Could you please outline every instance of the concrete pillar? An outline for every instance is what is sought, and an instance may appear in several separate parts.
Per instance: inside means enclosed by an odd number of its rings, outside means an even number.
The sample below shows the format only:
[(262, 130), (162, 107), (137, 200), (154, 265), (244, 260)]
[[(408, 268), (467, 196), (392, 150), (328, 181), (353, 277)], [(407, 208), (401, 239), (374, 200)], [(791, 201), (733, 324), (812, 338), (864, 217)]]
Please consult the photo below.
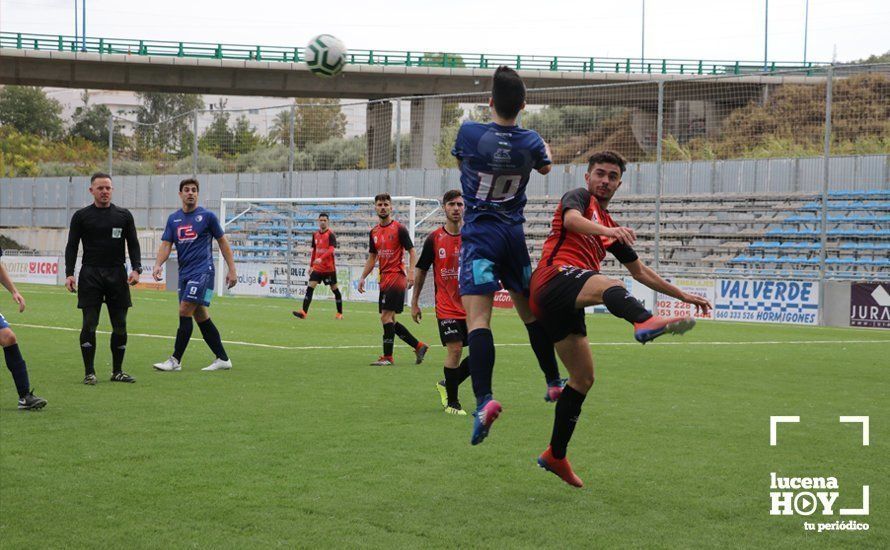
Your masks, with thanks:
[(367, 149), (368, 169), (383, 169), (388, 168), (391, 158), (392, 150), (391, 146), (392, 126), (392, 102), (387, 101), (383, 102), (372, 102), (367, 104)]
[(410, 153), (409, 168), (437, 168), (435, 149), (441, 138), (441, 119), (443, 102), (441, 98), (421, 98), (411, 100), (410, 125)]

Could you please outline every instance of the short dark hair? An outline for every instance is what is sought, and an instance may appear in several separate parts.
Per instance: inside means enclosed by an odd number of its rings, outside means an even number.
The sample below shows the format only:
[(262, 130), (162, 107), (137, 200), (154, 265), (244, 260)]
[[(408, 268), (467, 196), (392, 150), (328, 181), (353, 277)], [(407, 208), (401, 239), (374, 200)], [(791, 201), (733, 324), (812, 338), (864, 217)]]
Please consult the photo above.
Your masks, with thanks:
[(182, 192), (183, 187), (186, 185), (195, 185), (197, 190), (199, 191), (200, 189), (198, 180), (194, 178), (187, 178), (182, 180), (179, 184), (179, 191)]
[(374, 197), (374, 200), (375, 204), (379, 201), (386, 201), (390, 202), (392, 201), (391, 196), (387, 193), (380, 193)]
[(322, 212), (318, 214), (318, 217), (319, 219), (323, 217), (329, 219), (329, 217), (328, 213), (324, 212)]
[(106, 178), (110, 180), (113, 178), (108, 174), (103, 172), (96, 172), (91, 176), (90, 183), (91, 186), (96, 179), (101, 179)]
[(616, 152), (605, 150), (604, 151), (600, 151), (593, 154), (588, 158), (588, 166), (587, 171), (589, 172), (595, 164), (604, 163), (614, 164), (620, 167), (621, 176), (625, 173), (627, 161), (623, 156)]
[(442, 201), (443, 206), (444, 205), (456, 198), (463, 196), (461, 190), (453, 189), (448, 191), (444, 195)]
[(500, 66), (495, 72), (492, 85), (492, 96), (495, 110), (498, 115), (504, 118), (511, 119), (516, 118), (524, 103), (526, 96), (526, 87), (516, 71), (506, 66)]

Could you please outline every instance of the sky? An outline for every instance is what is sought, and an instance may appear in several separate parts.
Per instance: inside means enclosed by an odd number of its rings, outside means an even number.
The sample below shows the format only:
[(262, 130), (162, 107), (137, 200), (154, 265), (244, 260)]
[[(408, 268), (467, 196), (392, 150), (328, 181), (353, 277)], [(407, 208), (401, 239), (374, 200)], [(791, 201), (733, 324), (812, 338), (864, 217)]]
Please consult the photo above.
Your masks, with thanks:
[[(529, 0), (451, 0), (444, 2), (397, 0), (382, 2), (339, 0), (332, 4), (286, 0), (254, 0), (250, 2), (227, 0), (152, 0), (145, 2), (122, 2), (118, 0), (86, 0), (88, 36), (276, 46), (304, 46), (315, 34), (330, 33), (343, 40), (347, 48), (608, 57), (641, 57), (642, 0), (601, 1)], [(645, 57), (650, 58), (760, 61), (764, 58), (764, 13), (768, 1), (768, 58), (777, 61), (801, 61), (804, 57), (804, 20), (806, 0), (649, 0), (645, 2)], [(890, 2), (879, 0), (810, 0), (806, 60), (831, 61), (836, 49), (837, 61), (848, 61), (890, 51)], [(0, 0), (0, 31), (74, 35), (74, 0)]]

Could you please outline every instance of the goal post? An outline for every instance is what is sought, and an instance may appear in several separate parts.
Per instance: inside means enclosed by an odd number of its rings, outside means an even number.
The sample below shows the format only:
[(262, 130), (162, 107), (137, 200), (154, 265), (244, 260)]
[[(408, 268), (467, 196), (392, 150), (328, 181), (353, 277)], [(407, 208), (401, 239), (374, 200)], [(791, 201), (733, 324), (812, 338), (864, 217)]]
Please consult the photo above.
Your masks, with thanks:
[[(317, 229), (318, 215), (323, 212), (329, 214), (329, 227), (337, 237), (336, 261), (338, 284), (344, 301), (376, 301), (378, 297), (378, 276), (376, 268), (369, 276), (365, 294), (357, 293), (357, 284), (368, 255), (368, 231), (379, 222), (374, 207), (374, 197), (278, 198), (224, 198), (220, 202), (220, 220), (232, 248), (238, 274), (238, 284), (231, 291), (225, 287), (225, 261), (219, 254), (216, 278), (217, 295), (243, 295), (281, 297), (300, 299), (304, 295), (308, 279), (312, 235)], [(407, 227), (418, 257), (426, 236), (445, 220), (438, 199), (410, 196), (392, 197), (393, 217)], [(428, 281), (421, 297), (422, 305), (432, 305), (434, 292), (432, 281)], [(322, 299), (330, 298), (330, 290), (319, 284), (313, 297)], [(405, 253), (406, 270), (409, 256)], [(406, 298), (411, 300), (412, 288)]]

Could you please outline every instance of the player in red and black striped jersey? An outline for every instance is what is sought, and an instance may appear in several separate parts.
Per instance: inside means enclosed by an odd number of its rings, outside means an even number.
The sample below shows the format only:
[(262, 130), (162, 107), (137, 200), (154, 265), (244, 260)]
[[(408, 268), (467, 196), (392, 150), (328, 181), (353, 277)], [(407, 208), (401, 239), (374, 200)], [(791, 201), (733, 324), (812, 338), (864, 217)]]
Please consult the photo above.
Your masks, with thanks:
[(319, 230), (313, 233), (311, 247), (311, 252), (309, 272), (309, 279), (303, 303), (302, 310), (292, 312), (294, 316), (303, 319), (307, 317), (315, 287), (321, 282), (329, 286), (334, 296), (337, 310), (336, 319), (342, 319), (342, 296), (337, 285), (337, 278), (335, 260), (335, 250), (337, 246), (336, 236), (329, 228), (329, 215), (323, 212), (318, 215)]
[(695, 305), (702, 312), (712, 307), (707, 300), (683, 292), (641, 262), (632, 247), (635, 240), (634, 231), (614, 223), (607, 209), (609, 201), (620, 186), (626, 163), (618, 153), (601, 152), (590, 156), (585, 180), (588, 186), (570, 191), (563, 196), (555, 213), (550, 232), (544, 244), (541, 261), (532, 276), (530, 305), (534, 314), (543, 324), (559, 355), (569, 372), (569, 380), (557, 403), (551, 444), (537, 460), (540, 466), (554, 473), (571, 485), (581, 487), (583, 482), (574, 473), (566, 457), (566, 450), (586, 396), (594, 381), (593, 359), (586, 333), (584, 310), (586, 306), (604, 304), (611, 313), (632, 323), (636, 339), (643, 344), (665, 333), (681, 334), (694, 327), (694, 319), (686, 317), (666, 318), (654, 317), (639, 301), (629, 294), (620, 281), (599, 274), (600, 264), (608, 251), (622, 263), (636, 280), (654, 290)]
[(419, 300), (428, 272), (432, 266), (434, 276), (436, 317), (442, 344), (447, 350), (444, 368), (444, 379), (437, 383), (436, 388), (440, 395), (445, 413), (466, 416), (458, 398), (458, 387), (470, 374), (468, 357), (461, 360), (462, 350), (467, 344), (467, 331), (466, 314), (460, 296), (458, 279), (461, 244), (461, 226), (464, 208), (461, 190), (450, 190), (443, 196), (442, 203), (446, 218), (445, 224), (432, 232), (426, 239), (419, 259), (416, 266), (415, 287), (411, 305), (412, 318), (419, 324), (422, 316)]
[[(393, 365), (393, 342), (396, 335), (415, 350), (416, 364), (420, 364), (429, 348), (426, 344), (420, 342), (402, 325), (396, 321), (395, 315), (403, 311), (406, 290), (413, 286), (416, 257), (414, 246), (407, 229), (392, 217), (392, 207), (390, 194), (382, 193), (375, 197), (375, 210), (380, 222), (369, 233), (369, 256), (358, 284), (358, 293), (365, 293), (365, 281), (379, 259), (379, 310), (383, 327), (383, 355), (370, 365), (377, 366)], [(407, 273), (403, 262), (405, 250), (409, 252), (409, 264)]]

